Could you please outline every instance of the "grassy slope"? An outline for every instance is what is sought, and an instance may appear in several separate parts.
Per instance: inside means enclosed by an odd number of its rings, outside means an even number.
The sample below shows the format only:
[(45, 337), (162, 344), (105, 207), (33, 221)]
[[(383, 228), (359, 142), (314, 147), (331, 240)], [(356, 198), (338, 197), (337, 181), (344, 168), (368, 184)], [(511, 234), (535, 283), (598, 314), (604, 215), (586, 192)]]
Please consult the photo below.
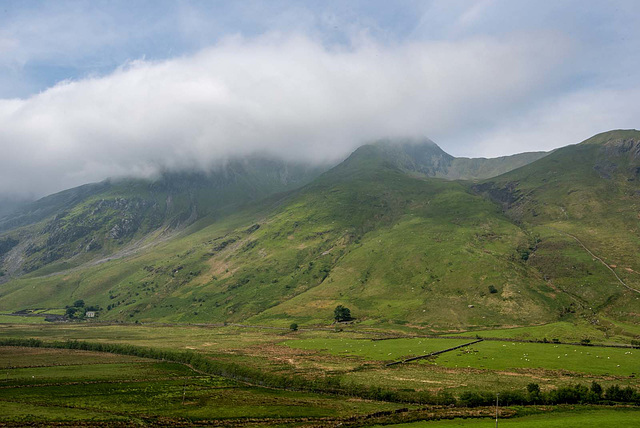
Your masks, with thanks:
[(2, 260), (6, 252), (0, 247), (0, 272), (13, 276), (36, 271), (39, 276), (75, 267), (92, 260), (103, 258), (132, 246), (138, 247), (168, 234), (203, 217), (218, 218), (235, 211), (244, 204), (260, 199), (272, 194), (297, 188), (318, 176), (326, 167), (291, 163), (259, 157), (251, 157), (241, 161), (232, 161), (209, 173), (165, 173), (153, 180), (127, 179), (83, 186), (46, 197), (5, 218), (0, 218), (0, 241), (10, 238), (19, 244)]
[[(200, 223), (173, 240), (131, 257), (60, 275), (41, 277), (36, 273), (5, 285), (0, 292), (0, 311), (39, 307), (63, 307), (78, 298), (111, 310), (101, 312), (101, 318), (132, 321), (233, 322), (269, 323), (278, 325), (330, 323), (335, 305), (348, 305), (359, 322), (379, 326), (404, 325), (445, 330), (499, 326), (541, 324), (582, 315), (590, 323), (595, 312), (605, 312), (613, 323), (631, 319), (637, 300), (621, 298), (628, 295), (609, 271), (562, 231), (576, 234), (599, 255), (618, 258), (633, 267), (633, 250), (638, 250), (632, 222), (635, 183), (625, 175), (634, 162), (617, 163), (624, 179), (605, 179), (593, 167), (612, 158), (599, 154), (603, 143), (592, 142), (562, 149), (527, 166), (472, 188), (465, 183), (423, 178), (407, 173), (383, 156), (377, 146), (364, 146), (343, 163), (301, 190), (268, 201), (213, 224)], [(481, 194), (509, 202), (505, 213)]]
[(446, 177), (450, 179), (471, 180), (485, 179), (497, 176), (524, 166), (548, 155), (548, 152), (530, 152), (490, 159), (478, 158), (454, 158), (447, 172)]
[[(472, 193), (461, 183), (412, 177), (386, 163), (372, 147), (367, 147), (310, 185), (268, 208), (225, 220), (126, 260), (115, 261), (81, 271), (42, 278), (33, 275), (6, 285), (0, 298), (0, 309), (38, 306), (59, 307), (83, 297), (88, 304), (116, 307), (101, 316), (108, 319), (182, 321), (196, 322), (233, 321), (265, 322), (286, 325), (293, 321), (310, 324), (330, 322), (334, 306), (346, 303), (360, 320), (372, 323), (408, 323), (446, 329), (473, 326), (537, 323), (554, 320), (560, 307), (568, 303), (556, 296), (535, 271), (526, 267), (517, 256), (517, 248), (528, 244), (530, 237), (501, 214), (498, 206)], [(497, 288), (497, 294), (489, 293), (489, 284)]]
[(598, 135), (578, 145), (563, 148), (536, 162), (506, 174), (477, 187), (480, 191), (488, 191), (496, 199), (506, 202), (506, 213), (541, 239), (526, 264), (538, 269), (552, 287), (572, 295), (575, 308), (587, 317), (596, 313), (636, 324), (640, 315), (640, 295), (624, 288), (610, 271), (594, 258), (574, 239), (566, 234), (574, 235), (593, 253), (614, 268), (616, 273), (630, 286), (640, 290), (640, 266), (636, 257), (640, 250), (640, 231), (638, 227), (638, 211), (640, 207), (640, 194), (638, 190), (637, 171), (640, 161), (636, 151), (640, 136), (639, 131), (615, 131)]

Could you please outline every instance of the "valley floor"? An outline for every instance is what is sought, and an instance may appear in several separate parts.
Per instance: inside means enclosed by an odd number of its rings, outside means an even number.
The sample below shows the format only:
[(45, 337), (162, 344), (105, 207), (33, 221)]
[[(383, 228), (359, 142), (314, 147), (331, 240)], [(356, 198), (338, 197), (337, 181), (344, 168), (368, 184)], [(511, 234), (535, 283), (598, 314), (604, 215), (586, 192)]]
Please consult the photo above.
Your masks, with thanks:
[[(618, 422), (615, 426), (631, 426), (638, 420), (640, 349), (571, 343), (585, 331), (567, 324), (474, 333), (488, 340), (457, 348), (476, 339), (474, 335), (430, 337), (347, 326), (341, 328), (293, 331), (285, 329), (230, 326), (105, 325), (97, 323), (49, 323), (45, 324), (0, 324), (0, 344), (15, 346), (0, 346), (0, 424), (118, 425), (134, 422), (144, 425), (307, 426), (363, 426), (407, 422), (414, 426), (461, 426), (494, 423), (489, 419), (431, 422), (418, 421), (456, 418), (491, 418), (495, 409), (490, 405), (497, 391), (506, 399), (500, 411), (508, 426), (579, 426), (586, 419)], [(584, 397), (565, 399), (571, 406), (560, 404), (554, 391), (564, 388), (569, 392), (581, 384), (587, 391), (595, 383), (604, 389), (601, 398), (586, 406)], [(451, 349), (431, 357), (388, 367), (391, 362)], [(616, 401), (611, 394), (627, 389), (636, 391), (625, 403)], [(548, 343), (534, 343), (552, 330), (560, 337)], [(532, 396), (528, 388), (535, 383), (541, 395)]]

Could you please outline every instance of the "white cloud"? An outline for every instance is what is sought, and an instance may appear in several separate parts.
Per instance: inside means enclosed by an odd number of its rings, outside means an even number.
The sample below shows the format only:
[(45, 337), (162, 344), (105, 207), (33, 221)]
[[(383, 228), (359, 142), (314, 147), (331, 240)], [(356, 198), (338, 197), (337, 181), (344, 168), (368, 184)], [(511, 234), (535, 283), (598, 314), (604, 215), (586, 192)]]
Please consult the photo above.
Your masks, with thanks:
[(478, 133), (472, 142), (481, 156), (490, 157), (535, 150), (542, 150), (546, 151), (583, 141), (598, 133), (614, 129), (637, 129), (639, 124), (640, 110), (637, 101), (640, 97), (640, 88), (618, 89), (587, 88), (582, 90), (556, 97), (550, 97), (542, 101), (533, 108), (508, 122), (502, 123), (497, 127)]
[(465, 129), (489, 129), (531, 108), (530, 101), (554, 90), (566, 75), (566, 62), (573, 46), (561, 36), (553, 33), (522, 35), (505, 42), (480, 36), (454, 42), (406, 42), (395, 45), (383, 45), (364, 38), (352, 46), (328, 47), (305, 36), (273, 34), (251, 39), (229, 38), (194, 55), (159, 62), (134, 61), (106, 76), (62, 83), (26, 99), (0, 100), (0, 193), (32, 192), (40, 195), (111, 176), (136, 175), (145, 177), (161, 168), (206, 168), (227, 158), (261, 151), (286, 158), (313, 161), (338, 160), (363, 142), (385, 136), (428, 136), (445, 143), (465, 134)]

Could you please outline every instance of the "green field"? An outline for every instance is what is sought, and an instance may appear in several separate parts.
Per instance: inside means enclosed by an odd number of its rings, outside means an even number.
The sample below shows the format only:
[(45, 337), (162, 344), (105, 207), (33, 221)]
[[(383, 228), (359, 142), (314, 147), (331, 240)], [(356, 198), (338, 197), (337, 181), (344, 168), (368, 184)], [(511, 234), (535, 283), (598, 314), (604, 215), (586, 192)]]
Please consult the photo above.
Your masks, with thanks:
[[(598, 383), (605, 389), (614, 386), (638, 388), (636, 372), (639, 365), (637, 350), (556, 344), (485, 341), (424, 360), (388, 367), (385, 362), (465, 344), (468, 339), (406, 338), (378, 340), (381, 332), (374, 330), (307, 330), (297, 331), (229, 326), (109, 325), (74, 323), (38, 325), (17, 324), (0, 326), (0, 338), (33, 337), (61, 343), (68, 339), (100, 343), (147, 346), (162, 350), (191, 352), (225, 364), (239, 365), (251, 369), (241, 381), (195, 371), (181, 363), (107, 353), (48, 348), (0, 347), (0, 406), (5, 410), (0, 422), (23, 423), (33, 422), (70, 423), (74, 421), (155, 423), (160, 420), (175, 424), (190, 420), (206, 425), (211, 421), (234, 420), (241, 417), (255, 418), (265, 425), (313, 426), (340, 423), (343, 418), (355, 418), (362, 427), (384, 421), (388, 423), (429, 418), (433, 411), (446, 418), (464, 415), (475, 416), (487, 413), (476, 408), (427, 406), (411, 402), (418, 399), (441, 400), (455, 399), (465, 392), (487, 393), (507, 391), (525, 393), (529, 384), (536, 383), (546, 395), (560, 387)], [(313, 386), (303, 386), (301, 391), (284, 390), (279, 386), (266, 389), (253, 386), (264, 374), (302, 380), (307, 384), (329, 376), (344, 394), (310, 392)], [(579, 415), (553, 411), (549, 417), (553, 420)], [(542, 416), (527, 416), (510, 421), (521, 424)], [(516, 415), (527, 411), (511, 408), (509, 414)], [(374, 394), (374, 398), (363, 399), (362, 394)]]
[[(81, 351), (40, 349), (28, 351), (24, 348), (0, 347), (0, 361), (18, 360), (23, 364), (43, 364), (49, 356), (53, 365), (28, 368), (3, 367), (0, 378), (0, 423), (20, 423), (37, 422), (41, 424), (79, 421), (106, 422), (121, 421), (170, 424), (201, 420), (219, 420), (243, 418), (261, 418), (268, 424), (273, 419), (327, 418), (362, 415), (380, 410), (393, 410), (399, 408), (399, 404), (341, 398), (323, 395), (258, 388), (220, 377), (200, 374), (181, 364), (170, 363), (116, 356), (112, 362), (95, 363), (95, 358), (104, 357), (103, 361), (111, 359), (109, 354), (91, 353)], [(63, 356), (68, 365), (59, 365)], [(121, 362), (127, 358), (132, 359), (129, 363)]]
[(24, 316), (6, 315), (0, 314), (0, 324), (38, 324), (45, 323), (45, 317), (40, 317), (32, 316), (28, 317)]
[(562, 370), (603, 375), (632, 376), (640, 374), (640, 350), (634, 349), (605, 348), (573, 345), (543, 344), (531, 343), (483, 341), (464, 349), (441, 355), (437, 359), (435, 363), (447, 367), (469, 367), (494, 370), (529, 369)]
[[(499, 427), (527, 428), (579, 428), (588, 427), (611, 428), (636, 427), (640, 418), (640, 409), (603, 409), (596, 411), (590, 411), (586, 410), (535, 415), (521, 417), (510, 419), (499, 419)], [(385, 425), (385, 427), (402, 428), (435, 428), (464, 427), (477, 428), (494, 426), (494, 420), (490, 419), (453, 419), (455, 420), (429, 421), (403, 424)]]
[(20, 347), (4, 348), (0, 347), (0, 369), (7, 368), (33, 367), (52, 366), (85, 365), (85, 364), (130, 363), (149, 362), (150, 360), (138, 357), (104, 353), (99, 353), (79, 350), (72, 353), (73, 359), (69, 359), (70, 354), (68, 350), (60, 349), (48, 349), (44, 350), (37, 348)]
[(400, 339), (378, 340), (339, 338), (341, 339), (323, 338), (286, 341), (281, 344), (294, 348), (309, 350), (321, 350), (336, 355), (361, 357), (365, 359), (384, 361), (395, 360), (422, 355), (457, 346), (468, 342), (468, 340), (444, 339)]
[(0, 325), (0, 337), (31, 337), (46, 340), (86, 340), (110, 343), (127, 343), (158, 348), (199, 350), (205, 352), (240, 348), (272, 341), (279, 336), (256, 329), (247, 329), (232, 327), (214, 327), (179, 325), (173, 326), (151, 325), (109, 325), (78, 323), (61, 324), (57, 323), (48, 323), (40, 326), (24, 325)]

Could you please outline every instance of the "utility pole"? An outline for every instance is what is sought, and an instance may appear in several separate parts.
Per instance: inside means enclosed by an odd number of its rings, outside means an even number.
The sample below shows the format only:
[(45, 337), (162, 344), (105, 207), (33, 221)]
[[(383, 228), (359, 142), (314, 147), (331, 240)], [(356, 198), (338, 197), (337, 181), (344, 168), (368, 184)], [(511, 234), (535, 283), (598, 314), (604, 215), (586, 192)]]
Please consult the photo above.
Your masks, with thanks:
[(497, 393), (496, 396), (496, 406), (495, 423), (495, 427), (498, 428), (498, 407), (499, 393)]

